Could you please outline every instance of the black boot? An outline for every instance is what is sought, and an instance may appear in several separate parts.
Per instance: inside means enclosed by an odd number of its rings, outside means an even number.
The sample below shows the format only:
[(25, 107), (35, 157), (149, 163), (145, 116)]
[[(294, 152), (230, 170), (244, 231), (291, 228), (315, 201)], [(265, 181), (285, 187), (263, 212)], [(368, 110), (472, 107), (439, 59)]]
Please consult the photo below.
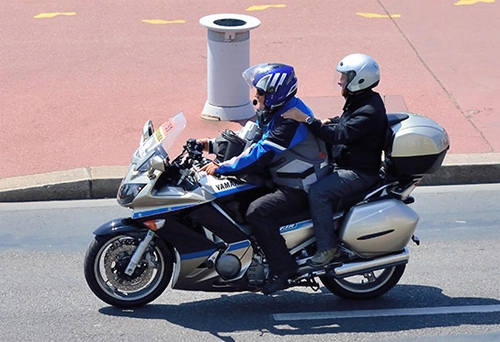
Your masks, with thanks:
[(288, 279), (295, 274), (298, 270), (298, 266), (295, 262), (294, 265), (288, 268), (276, 275), (271, 278), (267, 284), (263, 287), (262, 292), (264, 295), (268, 295), (277, 291), (284, 289), (288, 286)]

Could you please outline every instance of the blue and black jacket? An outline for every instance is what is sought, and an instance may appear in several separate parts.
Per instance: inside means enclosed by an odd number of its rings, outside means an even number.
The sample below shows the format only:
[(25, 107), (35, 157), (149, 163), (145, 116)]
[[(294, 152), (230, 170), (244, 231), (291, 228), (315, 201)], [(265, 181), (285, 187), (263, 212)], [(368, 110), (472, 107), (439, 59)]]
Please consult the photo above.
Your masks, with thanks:
[(265, 168), (270, 170), (274, 182), (279, 185), (284, 185), (296, 188), (303, 188), (307, 190), (308, 186), (319, 178), (317, 172), (327, 166), (326, 156), (324, 144), (320, 139), (316, 139), (305, 124), (289, 119), (283, 119), (280, 115), (292, 108), (297, 108), (308, 115), (314, 117), (312, 110), (298, 98), (294, 97), (278, 110), (274, 114), (269, 123), (264, 126), (261, 139), (237, 156), (220, 164), (217, 173), (223, 175), (239, 175), (260, 172)]

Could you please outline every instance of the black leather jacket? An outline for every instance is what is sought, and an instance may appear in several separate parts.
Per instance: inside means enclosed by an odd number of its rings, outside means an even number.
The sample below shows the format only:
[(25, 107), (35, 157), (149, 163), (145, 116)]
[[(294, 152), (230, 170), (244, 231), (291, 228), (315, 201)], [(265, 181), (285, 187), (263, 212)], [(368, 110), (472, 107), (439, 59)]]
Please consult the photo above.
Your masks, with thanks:
[(379, 94), (371, 90), (367, 90), (359, 94), (349, 96), (346, 100), (343, 110), (343, 114), (339, 117), (331, 119), (331, 123), (324, 125), (316, 119), (309, 127), (314, 134), (325, 141), (332, 149), (332, 155), (335, 162), (339, 167), (362, 170), (366, 172), (379, 172), (381, 161), (381, 155), (384, 145), (387, 122), (386, 110), (382, 99)]

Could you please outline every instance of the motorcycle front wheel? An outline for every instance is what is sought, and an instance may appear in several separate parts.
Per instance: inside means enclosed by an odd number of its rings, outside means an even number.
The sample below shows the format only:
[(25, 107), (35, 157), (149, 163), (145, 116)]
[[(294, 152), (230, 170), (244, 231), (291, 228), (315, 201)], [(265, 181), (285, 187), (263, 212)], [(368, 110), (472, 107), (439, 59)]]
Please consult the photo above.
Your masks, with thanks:
[(368, 299), (377, 297), (386, 293), (395, 286), (403, 275), (406, 265), (401, 265), (390, 267), (375, 271), (365, 273), (344, 278), (336, 278), (332, 276), (324, 275), (319, 277), (321, 281), (328, 290), (339, 297), (351, 299)]
[(96, 236), (87, 249), (84, 262), (84, 273), (88, 286), (98, 298), (111, 305), (121, 307), (135, 307), (145, 305), (160, 296), (169, 284), (173, 269), (173, 261), (168, 247), (161, 239), (154, 239), (147, 248), (132, 274), (128, 275), (125, 271), (133, 254), (140, 242), (142, 235), (117, 235), (115, 236)]

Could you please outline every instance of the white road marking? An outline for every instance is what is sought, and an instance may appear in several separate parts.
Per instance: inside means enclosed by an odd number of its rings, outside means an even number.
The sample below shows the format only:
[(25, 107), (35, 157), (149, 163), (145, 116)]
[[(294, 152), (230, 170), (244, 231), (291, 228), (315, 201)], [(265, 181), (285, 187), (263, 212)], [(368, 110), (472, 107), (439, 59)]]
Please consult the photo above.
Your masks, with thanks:
[(458, 306), (436, 307), (414, 308), (387, 309), (379, 310), (338, 311), (326, 312), (319, 312), (285, 313), (273, 314), (274, 321), (287, 321), (308, 320), (331, 319), (360, 318), (380, 317), (401, 316), (435, 315), (440, 314), (453, 314), (476, 313), (485, 313), (500, 312), (500, 305), (479, 305), (475, 306)]

